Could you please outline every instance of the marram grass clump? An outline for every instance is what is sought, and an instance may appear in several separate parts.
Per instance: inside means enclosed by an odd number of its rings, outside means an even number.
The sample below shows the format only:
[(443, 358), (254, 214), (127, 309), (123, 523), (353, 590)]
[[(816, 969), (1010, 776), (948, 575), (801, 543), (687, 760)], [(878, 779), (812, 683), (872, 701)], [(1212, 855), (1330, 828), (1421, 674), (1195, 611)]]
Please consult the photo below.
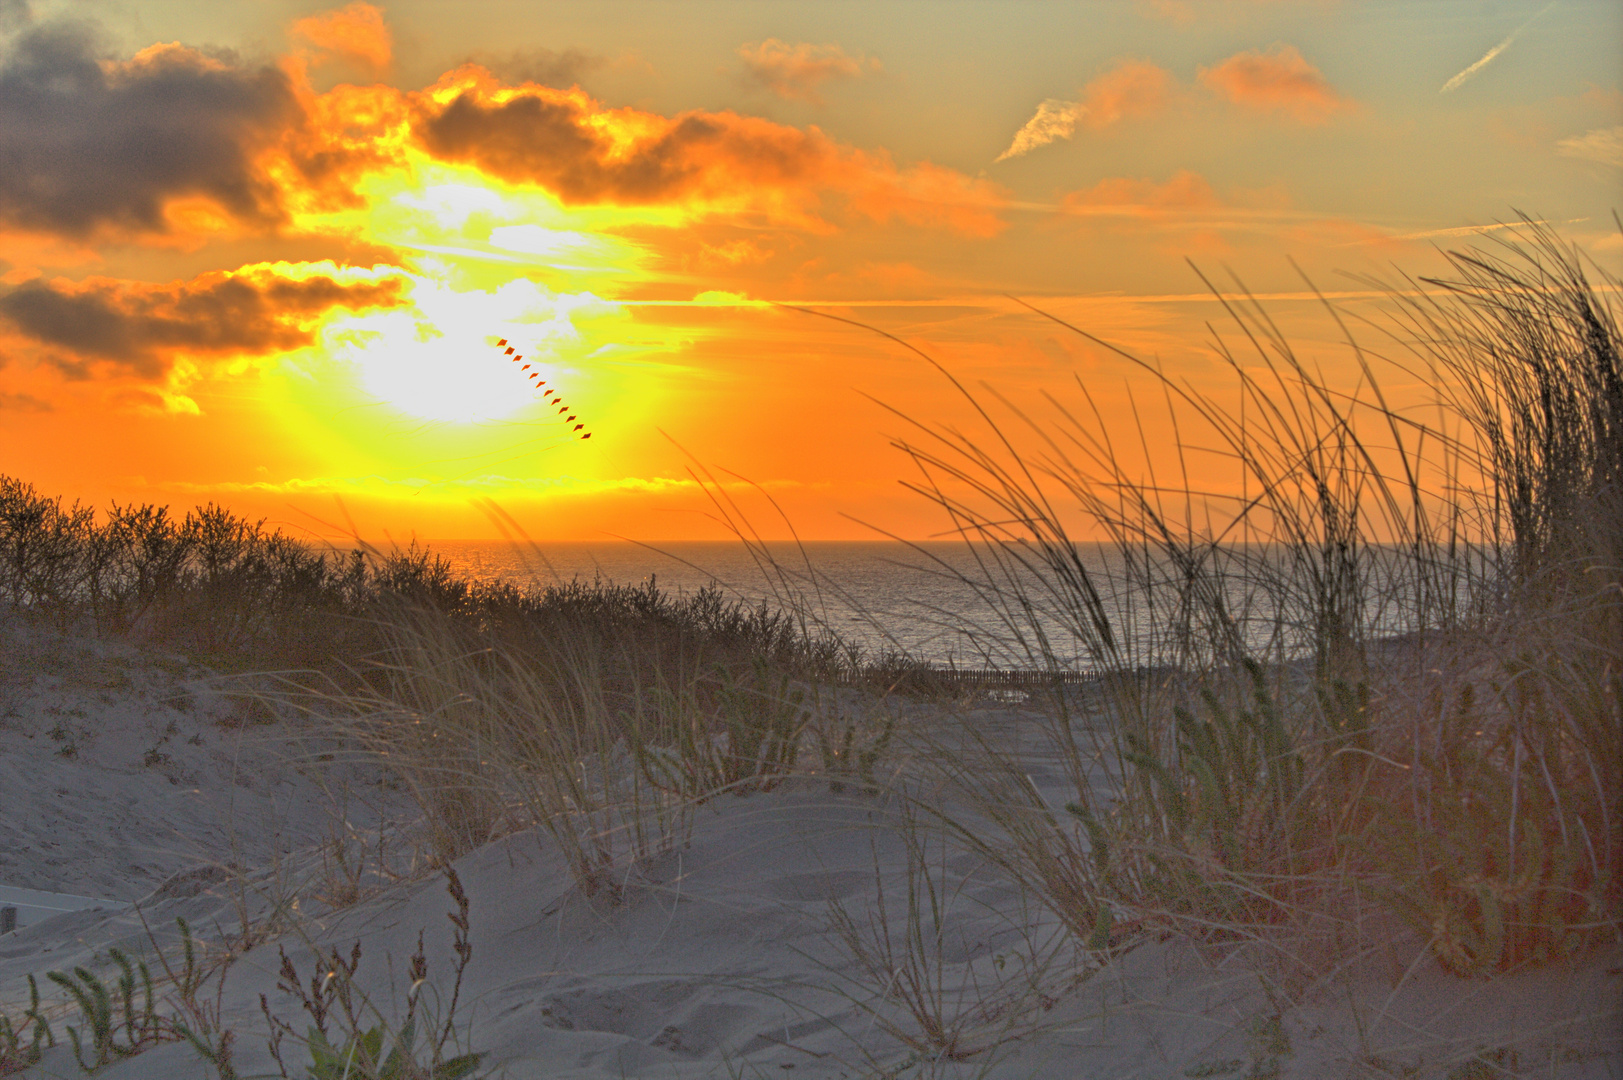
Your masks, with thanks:
[[(1326, 302), (1345, 332), (1354, 385), (1338, 386), (1297, 352), (1241, 286), (1221, 298), (1246, 350), (1216, 345), (1235, 387), (1222, 399), (1094, 338), (1156, 384), (1181, 453), (1158, 474), (1122, 455), (1141, 435), (1114, 423), (1079, 380), (1074, 404), (1051, 395), (1048, 421), (961, 389), (987, 427), (981, 436), (918, 421), (898, 443), (927, 478), (920, 486), (980, 555), (978, 573), (963, 575), (1031, 668), (1063, 674), (1080, 664), (1096, 673), (1098, 694), (1078, 698), (1055, 679), (1045, 729), (1075, 788), (1064, 813), (1037, 791), (1018, 763), (984, 740), (972, 761), (938, 755), (941, 770), (978, 813), (961, 836), (1039, 894), (1083, 942), (1108, 949), (1128, 923), (1232, 938), (1295, 925), (1335, 940), (1355, 940), (1381, 911), (1408, 922), (1440, 963), (1461, 975), (1506, 971), (1619, 940), (1623, 921), (1623, 382), (1618, 283), (1545, 228), (1523, 219), (1509, 242), (1449, 255), (1449, 275), (1391, 286), (1388, 313), (1360, 327)], [(1382, 372), (1425, 390), (1427, 400), (1400, 406), (1384, 390)], [(1072, 537), (1079, 524), (1109, 539), (1104, 556), (1087, 556)]]

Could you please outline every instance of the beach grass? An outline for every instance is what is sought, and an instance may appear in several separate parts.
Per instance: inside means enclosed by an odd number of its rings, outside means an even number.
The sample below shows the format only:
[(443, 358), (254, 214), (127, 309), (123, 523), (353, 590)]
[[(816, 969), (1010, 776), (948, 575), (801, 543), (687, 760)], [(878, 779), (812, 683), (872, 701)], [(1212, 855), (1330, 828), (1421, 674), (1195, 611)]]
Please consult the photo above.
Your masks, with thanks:
[[(1041, 893), (1084, 941), (1105, 945), (1113, 921), (1154, 922), (1202, 935), (1255, 934), (1286, 924), (1351, 937), (1366, 912), (1385, 909), (1410, 923), (1442, 964), (1463, 975), (1507, 971), (1619, 940), (1623, 729), (1623, 391), (1617, 285), (1546, 228), (1524, 220), (1514, 240), (1449, 256), (1450, 276), (1389, 284), (1391, 317), (1375, 323), (1381, 351), (1364, 346), (1335, 308), (1358, 379), (1338, 387), (1300, 356), (1243, 288), (1220, 294), (1240, 345), (1216, 344), (1236, 388), (1225, 401), (1116, 349), (1157, 387), (1180, 451), (1160, 475), (1136, 472), (1114, 448), (1142, 437), (1142, 418), (1112, 426), (1082, 382), (1043, 419), (1004, 403), (990, 388), (960, 388), (985, 425), (979, 433), (916, 421), (896, 444), (925, 476), (919, 488), (983, 556), (978, 575), (965, 575), (1032, 667), (1061, 674), (1081, 661), (1098, 674), (1102, 697), (1085, 716), (1057, 686), (1044, 725), (1053, 752), (1068, 762), (1075, 796), (1054, 807), (990, 741), (973, 756), (935, 755), (977, 816), (960, 835)], [(1115, 547), (1104, 571), (1080, 556), (1074, 512)], [(1421, 409), (1391, 403), (1382, 375), (1420, 381), (1429, 393)], [(1227, 465), (1222, 484), (1197, 483), (1187, 461), (1200, 453)]]
[[(838, 584), (775, 553), (705, 469), (694, 477), (762, 569), (771, 605), (597, 581), (529, 587), (465, 580), (429, 550), (319, 549), (212, 505), (177, 518), (160, 506), (114, 507), (101, 514), (0, 476), (0, 597), (14, 610), (69, 631), (127, 637), (196, 656), (230, 673), (266, 719), (296, 711), (393, 773), (421, 810), (427, 867), (445, 867), (501, 836), (530, 828), (551, 841), (579, 892), (603, 910), (625, 904), (635, 868), (687, 844), (699, 806), (800, 783), (890, 807), (902, 842), (900, 892), (875, 854), (875, 900), (830, 903), (827, 933), (850, 960), (847, 994), (879, 1029), (933, 1067), (981, 1056), (1026, 1031), (1068, 979), (1051, 940), (962, 982), (941, 974), (964, 881), (948, 871), (950, 848), (1012, 883), (1092, 970), (1164, 934), (1272, 956), (1282, 1000), (1369, 956), (1376, 940), (1406, 926), (1423, 956), (1461, 977), (1524, 971), (1623, 940), (1623, 382), (1620, 286), (1547, 228), (1525, 220), (1495, 247), (1451, 253), (1445, 277), (1388, 281), (1385, 314), (1360, 320), (1324, 304), (1344, 333), (1350, 379), (1339, 383), (1298, 352), (1241, 285), (1215, 290), (1231, 321), (1214, 346), (1229, 389), (1204, 389), (1038, 310), (1111, 354), (1149, 390), (1128, 414), (1104, 408), (1086, 382), (1046, 395), (1040, 412), (952, 378), (978, 428), (895, 415), (906, 433), (894, 441), (969, 557), (952, 563), (919, 546), (923, 567), (980, 598), (983, 614), (959, 628), (988, 656), (1033, 673), (1015, 732), (957, 722), (959, 681), (899, 652), (867, 656), (832, 631), (823, 604)], [(1174, 433), (1173, 455), (1139, 454), (1152, 429)], [(1254, 1039), (1256, 1063), (1280, 1056), (1267, 1031)], [(1058, 786), (1033, 779), (1034, 752), (1061, 778)]]

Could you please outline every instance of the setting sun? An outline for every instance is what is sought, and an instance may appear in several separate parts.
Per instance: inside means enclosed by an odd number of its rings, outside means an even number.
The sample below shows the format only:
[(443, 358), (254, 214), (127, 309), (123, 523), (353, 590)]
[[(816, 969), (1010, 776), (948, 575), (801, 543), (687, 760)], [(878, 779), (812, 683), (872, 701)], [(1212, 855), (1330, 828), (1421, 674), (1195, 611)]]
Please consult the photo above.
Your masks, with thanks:
[(115, 0), (0, 0), (0, 1077), (117, 1080), (1094, 1080), (1615, 1079), (1623, 1074), (1623, 13), (1620, 0)]
[(760, 486), (805, 536), (930, 535), (942, 525), (900, 485), (906, 465), (889, 446), (898, 416), (954, 422), (965, 403), (914, 346), (967, 386), (988, 386), (1023, 410), (1080, 379), (1112, 411), (1128, 410), (1137, 375), (1115, 352), (1046, 320), (1032, 306), (1204, 386), (1215, 376), (1209, 331), (1223, 311), (1200, 277), (1264, 297), (1273, 319), (1332, 371), (1355, 371), (1315, 288), (1362, 318), (1379, 291), (1346, 278), (1432, 272), (1433, 245), (1490, 238), (1519, 210), (1556, 225), (1610, 266), (1623, 251), (1611, 217), (1619, 186), (1617, 10), (1603, 2), (1534, 9), (1507, 3), (1466, 18), (1450, 6), (1330, 5), (1307, 11), (1250, 2), (951, 6), (924, 47), (906, 7), (783, 9), (701, 2), (677, 23), (659, 6), (550, 5), (534, 18), (503, 6), (279, 2), (202, 20), (186, 4), (142, 0), (140, 33), (32, 3), (5, 21), (0, 112), (0, 450), (7, 471), (92, 500), (216, 501), (306, 528), (340, 500), (364, 531), (491, 536), (479, 499), (492, 498), (543, 538), (717, 536), (690, 469), (710, 467)]

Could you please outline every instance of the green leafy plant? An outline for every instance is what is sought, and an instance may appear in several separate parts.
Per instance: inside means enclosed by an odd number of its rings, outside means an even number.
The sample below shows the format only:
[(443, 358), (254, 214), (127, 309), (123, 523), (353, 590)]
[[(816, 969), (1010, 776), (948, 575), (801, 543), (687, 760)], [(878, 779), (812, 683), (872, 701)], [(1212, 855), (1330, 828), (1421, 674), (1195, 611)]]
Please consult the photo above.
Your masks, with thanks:
[[(154, 966), (115, 947), (106, 953), (117, 973), (113, 980), (82, 964), (69, 972), (49, 971), (45, 978), (63, 990), (79, 1012), (79, 1023), (64, 1025), (75, 1059), (82, 1070), (91, 1073), (160, 1044), (187, 1040), (214, 1067), (221, 1080), (237, 1080), (231, 1065), (231, 1033), (218, 1025), (218, 1000), (210, 1007), (199, 997), (205, 985), (219, 976), (231, 960), (200, 964), (194, 940), (184, 919), (176, 919), (181, 934), (183, 961), (177, 966), (159, 947), (156, 966), (162, 977), (154, 976)], [(10, 1075), (40, 1063), (42, 1051), (58, 1043), (46, 1016), (36, 979), (29, 975), (29, 1006), (17, 1023), (0, 1013), (0, 1075)]]
[(429, 977), (422, 933), (407, 970), (411, 980), (404, 1018), (393, 1031), (384, 1014), (355, 982), (363, 953), (357, 941), (346, 957), (334, 946), (325, 956), (317, 952), (311, 976), (306, 980), (283, 949), (278, 989), (296, 999), (310, 1022), (301, 1036), (290, 1022), (273, 1013), (268, 998), (261, 994), (260, 1005), (270, 1031), (270, 1050), (284, 1080), (293, 1080), (282, 1046), (285, 1040), (304, 1047), (310, 1058), (303, 1075), (310, 1080), (461, 1080), (476, 1072), (485, 1054), (477, 1052), (447, 1055), (446, 1049), (456, 1032), (456, 1015), (465, 970), (472, 957), (468, 916), (470, 903), (454, 870), (446, 869), (447, 889), (457, 908), (447, 916), (454, 926), (453, 950), (457, 958), (454, 986), (437, 1025), (431, 1021), (423, 1038), (419, 1040), (420, 997)]
[[(234, 1032), (221, 1023), (221, 999), (224, 988), (224, 974), (234, 961), (236, 952), (227, 951), (210, 964), (200, 962), (197, 946), (186, 919), (176, 918), (182, 945), (181, 963), (178, 971), (161, 948), (157, 954), (167, 980), (174, 989), (180, 1017), (173, 1022), (175, 1031), (188, 1042), (201, 1058), (214, 1068), (220, 1080), (238, 1080), (233, 1061)], [(215, 985), (214, 1001), (209, 1002), (201, 995), (205, 985), (212, 980)]]
[(16, 1025), (7, 1014), (0, 1013), (0, 1076), (12, 1075), (39, 1063), (44, 1049), (56, 1046), (56, 1039), (48, 1021), (41, 1011), (41, 1000), (36, 979), (31, 973), (27, 978), (29, 989), (29, 1006)]
[(408, 1019), (402, 1026), (385, 1054), (386, 1031), (381, 1023), (361, 1032), (350, 1032), (341, 1046), (333, 1046), (322, 1031), (312, 1026), (307, 1033), (311, 1061), (306, 1071), (310, 1080), (455, 1080), (471, 1075), (477, 1068), (482, 1056), (477, 1054), (463, 1055), (425, 1066), (418, 1064), (414, 1019)]
[[(117, 947), (108, 949), (108, 955), (118, 969), (118, 978), (111, 987), (86, 966), (76, 966), (71, 973), (47, 972), (47, 978), (67, 991), (78, 1007), (82, 1018), (79, 1026), (65, 1025), (76, 1061), (88, 1073), (123, 1058), (133, 1056), (154, 1045), (189, 1038), (184, 1026), (165, 1009), (160, 1009), (151, 971), (145, 960), (133, 960)], [(195, 994), (195, 984), (178, 987), (182, 994)], [(187, 978), (196, 977), (195, 964), (188, 963)]]

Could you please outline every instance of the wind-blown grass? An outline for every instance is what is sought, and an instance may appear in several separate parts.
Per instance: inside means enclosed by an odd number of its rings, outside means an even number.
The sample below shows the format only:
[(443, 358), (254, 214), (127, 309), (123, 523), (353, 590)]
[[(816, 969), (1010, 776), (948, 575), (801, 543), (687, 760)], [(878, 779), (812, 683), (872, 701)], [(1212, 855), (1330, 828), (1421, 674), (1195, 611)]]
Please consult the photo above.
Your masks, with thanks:
[(613, 869), (668, 846), (682, 837), (687, 806), (718, 793), (768, 788), (795, 768), (803, 745), (817, 751), (823, 771), (869, 783), (888, 738), (883, 722), (814, 708), (819, 686), (894, 677), (895, 657), (882, 672), (867, 671), (861, 653), (800, 612), (727, 598), (716, 585), (677, 595), (656, 586), (580, 580), (532, 586), (469, 580), (427, 549), (321, 551), (212, 505), (177, 519), (165, 508), (114, 506), (99, 518), (92, 509), (44, 497), (22, 481), (0, 476), (0, 602), (32, 618), (180, 649), (219, 667), (263, 676), (231, 685), (245, 695), (310, 713), (384, 758), (418, 798), (436, 859), (449, 860), (512, 828), (537, 824), (554, 836), (583, 888), (612, 890)]
[[(1064, 809), (1049, 805), (1015, 762), (985, 740), (972, 761), (938, 753), (941, 767), (991, 827), (961, 824), (962, 836), (1044, 896), (1081, 939), (1103, 948), (1122, 917), (1226, 934), (1287, 922), (1349, 928), (1373, 905), (1406, 917), (1445, 965), (1463, 973), (1499, 970), (1564, 955), (1619, 933), (1623, 858), (1623, 399), (1617, 285), (1544, 228), (1524, 222), (1519, 240), (1450, 256), (1450, 277), (1392, 286), (1396, 317), (1381, 324), (1389, 357), (1346, 335), (1358, 382), (1343, 390), (1304, 360), (1245, 291), (1221, 295), (1244, 349), (1216, 342), (1236, 390), (1222, 400), (1054, 317), (1146, 375), (1165, 406), (1178, 451), (1170, 464), (1129, 455), (1145, 428), (1112, 425), (1084, 382), (1040, 419), (985, 388), (958, 387), (983, 426), (976, 432), (916, 420), (896, 443), (925, 477), (915, 488), (942, 509), (980, 561), (972, 574), (938, 564), (986, 600), (995, 624), (1032, 667), (1062, 673), (1080, 661), (1101, 676), (1091, 710), (1057, 684), (1046, 708), (1049, 743), (1066, 763), (1074, 794)], [(1432, 398), (1423, 414), (1388, 399), (1380, 371), (1420, 379)], [(1079, 526), (1114, 547), (1102, 567), (1076, 541)], [(1190, 457), (1227, 463), (1227, 477), (1197, 484)]]
[[(1166, 411), (1177, 451), (1168, 461), (1138, 452), (1147, 426), (1117, 425), (1082, 382), (1038, 416), (986, 389), (959, 386), (982, 427), (973, 431), (915, 420), (896, 445), (920, 469), (915, 491), (941, 509), (974, 558), (974, 571), (933, 564), (985, 601), (987, 651), (1054, 677), (1036, 718), (1069, 788), (1055, 802), (994, 732), (903, 730), (875, 699), (829, 689), (839, 683), (889, 690), (926, 681), (893, 656), (866, 665), (816, 619), (816, 572), (782, 568), (745, 522), (737, 530), (781, 588), (778, 609), (731, 603), (714, 590), (677, 598), (649, 586), (574, 583), (530, 590), (465, 581), (425, 551), (321, 553), (212, 506), (177, 521), (161, 508), (114, 508), (103, 517), (0, 479), (0, 597), (43, 618), (200, 650), (244, 667), (318, 670), (286, 675), (278, 697), (337, 727), (392, 767), (418, 800), (437, 861), (446, 862), (511, 829), (535, 827), (551, 837), (583, 893), (616, 901), (637, 861), (684, 842), (700, 801), (769, 789), (800, 773), (867, 790), (885, 787), (877, 759), (902, 743), (929, 775), (891, 794), (1039, 898), (1083, 948), (1109, 954), (1141, 928), (1172, 927), (1211, 939), (1277, 940), (1287, 926), (1342, 948), (1372, 916), (1405, 919), (1447, 968), (1476, 975), (1559, 958), (1618, 936), (1623, 915), (1623, 403), (1617, 287), (1551, 234), (1528, 223), (1517, 243), (1453, 255), (1449, 278), (1393, 284), (1392, 317), (1347, 335), (1352, 385), (1339, 385), (1302, 357), (1244, 290), (1222, 295), (1238, 337), (1216, 345), (1233, 391), (1216, 395), (1116, 349)], [(907, 1024), (887, 999), (878, 1015), (944, 1057), (980, 1049), (990, 1018), (958, 1003), (929, 965), (945, 933), (941, 881), (913, 848), (906, 902), (834, 911), (835, 930), (873, 981), (903, 970)], [(1393, 372), (1430, 391), (1422, 409), (1386, 395)], [(718, 517), (738, 524), (737, 509), (712, 482)], [(1083, 691), (1061, 678), (1083, 668), (1096, 677)]]

